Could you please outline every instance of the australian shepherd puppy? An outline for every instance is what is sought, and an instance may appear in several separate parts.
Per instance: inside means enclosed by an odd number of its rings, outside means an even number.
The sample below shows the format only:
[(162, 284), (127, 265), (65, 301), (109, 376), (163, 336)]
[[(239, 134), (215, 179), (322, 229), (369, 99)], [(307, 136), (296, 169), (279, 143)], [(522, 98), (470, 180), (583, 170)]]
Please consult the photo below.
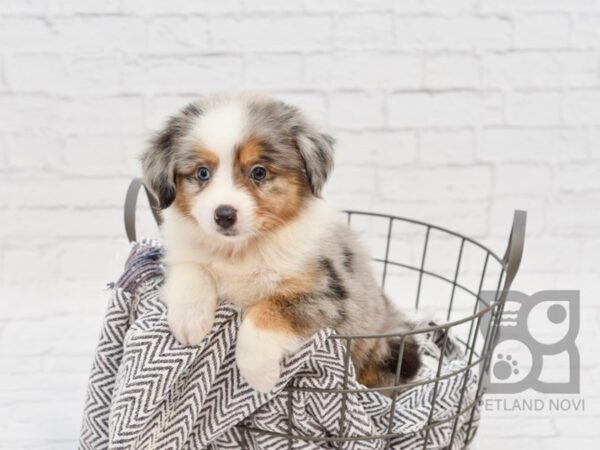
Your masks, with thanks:
[[(184, 345), (198, 345), (211, 328), (216, 307), (222, 301), (237, 306), (243, 316), (236, 349), (237, 364), (242, 375), (252, 387), (263, 392), (271, 390), (279, 379), (281, 358), (297, 349), (319, 329), (329, 326), (341, 334), (372, 334), (408, 330), (408, 322), (383, 294), (371, 270), (368, 256), (339, 215), (321, 199), (321, 190), (333, 166), (333, 139), (319, 130), (296, 108), (268, 97), (241, 95), (208, 98), (190, 104), (169, 120), (165, 127), (152, 141), (142, 158), (145, 183), (156, 196), (162, 209), (166, 272), (162, 294), (168, 310), (168, 321), (175, 338)], [(420, 364), (416, 343), (408, 337), (401, 346), (399, 339), (366, 339), (353, 342), (351, 356), (362, 383), (371, 388), (393, 385), (398, 359), (402, 354), (401, 377), (405, 380), (414, 376)]]

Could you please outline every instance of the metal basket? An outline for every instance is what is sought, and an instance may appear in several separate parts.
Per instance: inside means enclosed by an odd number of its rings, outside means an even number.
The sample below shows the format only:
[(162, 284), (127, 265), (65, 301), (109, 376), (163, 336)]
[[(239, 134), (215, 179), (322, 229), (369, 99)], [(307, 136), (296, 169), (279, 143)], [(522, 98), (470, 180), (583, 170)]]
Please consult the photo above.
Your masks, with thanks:
[[(334, 335), (329, 338), (343, 340), (347, 350), (346, 354), (343, 387), (339, 389), (302, 388), (303, 392), (337, 393), (343, 398), (339, 429), (343, 431), (346, 418), (346, 397), (350, 394), (367, 391), (392, 391), (391, 410), (395, 409), (397, 392), (415, 386), (430, 383), (434, 384), (432, 405), (427, 424), (422, 430), (425, 434), (423, 450), (427, 448), (429, 430), (442, 423), (432, 420), (434, 407), (437, 397), (437, 386), (440, 380), (476, 368), (480, 374), (474, 402), (464, 405), (464, 384), (460, 397), (457, 412), (444, 421), (453, 421), (452, 432), (448, 448), (452, 448), (456, 435), (459, 416), (468, 414), (465, 448), (473, 441), (477, 428), (474, 424), (476, 407), (485, 392), (485, 377), (488, 371), (507, 294), (520, 264), (524, 242), (526, 215), (525, 211), (515, 211), (507, 249), (503, 258), (476, 241), (453, 231), (424, 222), (395, 216), (355, 211), (346, 211), (348, 223), (352, 227), (357, 218), (367, 219), (369, 228), (377, 221), (383, 233), (369, 233), (373, 243), (382, 243), (380, 250), (382, 254), (373, 258), (374, 263), (380, 267), (381, 286), (385, 289), (394, 269), (400, 269), (413, 273), (416, 286), (414, 290), (414, 308), (422, 308), (424, 285), (428, 279), (435, 279), (449, 287), (449, 297), (444, 308), (445, 322), (438, 325), (422, 327), (406, 333), (367, 335)], [(434, 378), (403, 384), (398, 381), (392, 387), (355, 389), (347, 389), (351, 347), (354, 339), (375, 339), (394, 336), (401, 338), (439, 331), (443, 336), (441, 353)], [(248, 433), (268, 435), (288, 440), (288, 449), (292, 448), (295, 441), (312, 442), (335, 447), (351, 442), (382, 440), (385, 448), (391, 448), (391, 441), (401, 434), (392, 432), (393, 424), (391, 411), (387, 434), (354, 437), (340, 436), (317, 437), (300, 434), (294, 429), (292, 417), (292, 394), (301, 388), (286, 387), (283, 391), (287, 394), (288, 415), (288, 428), (285, 434), (239, 425), (242, 448), (249, 448), (244, 436)], [(463, 348), (467, 363), (463, 369), (447, 374), (441, 372), (444, 349), (450, 332), (456, 336)], [(406, 234), (406, 239), (417, 244), (419, 248), (416, 255), (417, 265), (400, 261), (391, 253), (396, 231), (400, 229), (400, 225), (408, 225), (413, 231)], [(433, 244), (442, 243), (446, 249), (451, 241), (456, 242), (457, 252), (449, 274), (444, 273), (443, 269), (429, 269), (427, 262), (431, 256)], [(478, 269), (472, 260), (470, 270), (465, 271), (476, 288), (471, 287), (460, 281), (465, 263), (465, 255), (469, 247), (477, 248), (483, 257)], [(462, 314), (456, 310), (460, 292), (470, 298), (470, 311)], [(491, 300), (481, 295), (485, 288), (493, 293)], [(396, 372), (399, 381), (400, 364)], [(454, 332), (461, 327), (463, 332)]]
[[(366, 234), (364, 238), (372, 244), (373, 261), (379, 271), (382, 286), (389, 295), (389, 285), (392, 280), (403, 282), (395, 285), (402, 300), (414, 300), (413, 306), (419, 311), (426, 302), (425, 288), (429, 279), (448, 288), (446, 301), (441, 297), (439, 288), (433, 291), (431, 307), (445, 312), (443, 323), (419, 327), (411, 332), (368, 335), (333, 335), (328, 338), (342, 340), (346, 348), (343, 387), (339, 389), (327, 389), (286, 387), (280, 395), (287, 395), (288, 416), (286, 433), (279, 433), (239, 424), (240, 448), (248, 448), (245, 436), (251, 434), (278, 437), (287, 441), (289, 450), (293, 448), (294, 442), (313, 442), (332, 447), (344, 447), (347, 442), (382, 440), (385, 448), (391, 448), (392, 440), (401, 434), (393, 432), (393, 413), (397, 394), (407, 388), (430, 383), (434, 385), (431, 411), (426, 426), (420, 431), (425, 433), (423, 450), (427, 449), (429, 431), (442, 422), (433, 420), (434, 407), (437, 400), (437, 385), (444, 378), (460, 374), (472, 369), (478, 369), (479, 376), (475, 399), (468, 404), (463, 404), (467, 377), (463, 376), (464, 382), (456, 412), (443, 422), (453, 422), (448, 448), (452, 448), (456, 436), (459, 417), (467, 414), (467, 431), (463, 450), (472, 442), (477, 430), (475, 423), (476, 406), (485, 392), (485, 383), (507, 295), (519, 267), (523, 250), (526, 224), (526, 212), (515, 211), (506, 251), (502, 258), (485, 246), (472, 239), (448, 229), (420, 221), (388, 215), (355, 211), (345, 211), (348, 223), (354, 229), (361, 220)], [(377, 339), (388, 337), (404, 338), (433, 332), (442, 333), (442, 351), (438, 361), (435, 377), (404, 384), (397, 381), (393, 386), (379, 388), (347, 389), (350, 360), (350, 350), (355, 339)], [(346, 418), (346, 400), (348, 395), (368, 391), (386, 391), (392, 398), (389, 424), (385, 434), (352, 437), (342, 436), (317, 437), (300, 434), (293, 426), (291, 394), (300, 391), (341, 395), (342, 403), (339, 429), (343, 431)], [(462, 347), (467, 363), (462, 369), (449, 373), (442, 373), (444, 350), (451, 333)], [(130, 241), (135, 239), (135, 212), (138, 192), (143, 185), (140, 179), (133, 179), (127, 194), (125, 213), (125, 228)], [(155, 209), (155, 201), (146, 189), (155, 219), (160, 225), (160, 218)], [(411, 255), (411, 262), (400, 259), (403, 254)], [(399, 381), (401, 357), (395, 375)], [(412, 295), (408, 286), (412, 281), (414, 285)], [(402, 243), (399, 252), (394, 250), (398, 243)], [(473, 257), (473, 250), (480, 254)], [(404, 270), (404, 274), (393, 273)]]

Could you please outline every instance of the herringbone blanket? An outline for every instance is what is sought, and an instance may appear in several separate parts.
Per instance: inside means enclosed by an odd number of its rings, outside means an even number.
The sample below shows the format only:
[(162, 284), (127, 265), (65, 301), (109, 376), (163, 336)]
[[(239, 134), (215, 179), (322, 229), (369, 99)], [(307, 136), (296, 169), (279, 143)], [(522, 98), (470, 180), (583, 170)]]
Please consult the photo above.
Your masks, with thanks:
[[(439, 382), (423, 384), (402, 392), (394, 401), (375, 392), (346, 393), (296, 391), (289, 393), (284, 387), (339, 389), (360, 389), (352, 365), (348, 368), (350, 374), (346, 387), (343, 378), (345, 347), (340, 339), (327, 339), (333, 331), (321, 330), (299, 351), (284, 361), (281, 381), (271, 394), (260, 394), (246, 384), (237, 369), (234, 354), (239, 318), (234, 308), (226, 306), (219, 307), (213, 328), (200, 347), (182, 347), (169, 332), (165, 316), (165, 307), (158, 297), (163, 277), (160, 246), (154, 242), (145, 241), (134, 245), (120, 280), (111, 286), (111, 296), (90, 377), (80, 437), (80, 449), (237, 449), (245, 446), (258, 449), (303, 449), (330, 448), (375, 449), (386, 448), (387, 440), (379, 439), (351, 441), (345, 438), (385, 435), (390, 431), (390, 411), (395, 409), (390, 432), (402, 434), (391, 441), (391, 449), (422, 449), (427, 438), (429, 449), (448, 448), (461, 448), (465, 442), (470, 411), (460, 416), (453, 436), (454, 415), (460, 402), (463, 409), (474, 401), (477, 379), (473, 370), (451, 375)], [(441, 373), (450, 373), (465, 367), (457, 346), (449, 342)], [(428, 355), (425, 349), (424, 359), (431, 357), (435, 364), (424, 364), (418, 379), (434, 378), (437, 355)], [(305, 439), (294, 439), (290, 448), (284, 433), (292, 433)], [(336, 442), (318, 441), (327, 437), (340, 437)], [(428, 432), (423, 429), (428, 423), (433, 423)], [(253, 429), (265, 430), (271, 433), (256, 433)], [(434, 343), (436, 336), (429, 336)]]

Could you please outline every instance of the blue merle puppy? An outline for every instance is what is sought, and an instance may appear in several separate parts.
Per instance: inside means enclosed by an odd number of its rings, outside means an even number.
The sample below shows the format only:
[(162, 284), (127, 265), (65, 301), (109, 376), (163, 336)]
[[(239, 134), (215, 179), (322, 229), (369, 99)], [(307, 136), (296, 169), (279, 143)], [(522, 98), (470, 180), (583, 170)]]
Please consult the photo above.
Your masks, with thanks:
[[(142, 158), (145, 183), (161, 203), (167, 272), (162, 294), (168, 310), (168, 321), (175, 338), (184, 345), (198, 345), (211, 328), (216, 306), (223, 301), (238, 306), (243, 316), (236, 349), (237, 365), (251, 387), (263, 392), (271, 390), (279, 379), (281, 358), (297, 349), (319, 329), (329, 326), (341, 334), (367, 334), (408, 331), (410, 322), (392, 305), (381, 291), (372, 272), (368, 255), (351, 231), (321, 197), (321, 190), (333, 166), (333, 139), (319, 130), (296, 108), (274, 99), (253, 95), (209, 97), (190, 104), (169, 120), (164, 129), (155, 136)], [(398, 358), (402, 354), (401, 378), (406, 381), (415, 375), (421, 363), (415, 341), (407, 337), (401, 352), (399, 339), (357, 339), (351, 349), (351, 356), (361, 382), (368, 387), (381, 387), (393, 384)]]

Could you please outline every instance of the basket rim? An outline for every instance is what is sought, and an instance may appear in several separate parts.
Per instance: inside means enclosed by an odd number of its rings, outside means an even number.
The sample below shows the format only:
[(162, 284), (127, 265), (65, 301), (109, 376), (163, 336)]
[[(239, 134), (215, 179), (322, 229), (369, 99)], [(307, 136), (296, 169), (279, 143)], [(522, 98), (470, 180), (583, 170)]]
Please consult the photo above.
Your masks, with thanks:
[(497, 254), (488, 247), (482, 244), (476, 240), (453, 230), (420, 220), (385, 213), (356, 210), (344, 209), (343, 212), (349, 215), (357, 215), (377, 217), (407, 222), (444, 232), (469, 242), (480, 248), (490, 254), (504, 269), (506, 266), (506, 261), (498, 256)]
[[(498, 305), (499, 296), (497, 296), (495, 301), (481, 309), (477, 312), (453, 321), (447, 321), (443, 323), (422, 327), (418, 327), (412, 330), (403, 332), (393, 332), (369, 334), (332, 334), (327, 339), (339, 339), (349, 341), (355, 339), (372, 339), (396, 337), (402, 339), (412, 335), (426, 333), (441, 330), (447, 331), (451, 328), (464, 323), (478, 319), (488, 313)], [(439, 226), (423, 221), (395, 215), (376, 212), (346, 209), (341, 211), (349, 216), (356, 215), (383, 218), (392, 221), (396, 220), (411, 223), (444, 232), (468, 242), (469, 242), (485, 251), (487, 255), (490, 255), (501, 265), (502, 269), (499, 279), (497, 292), (499, 292), (503, 275), (506, 270), (507, 262), (486, 246), (472, 238), (444, 227)], [(476, 298), (476, 303), (481, 302), (486, 303), (477, 293)], [(423, 271), (415, 267), (409, 267), (413, 270)], [(388, 260), (387, 264), (395, 264)], [(441, 277), (445, 281), (449, 282), (451, 281)], [(436, 276), (432, 272), (430, 275)]]

